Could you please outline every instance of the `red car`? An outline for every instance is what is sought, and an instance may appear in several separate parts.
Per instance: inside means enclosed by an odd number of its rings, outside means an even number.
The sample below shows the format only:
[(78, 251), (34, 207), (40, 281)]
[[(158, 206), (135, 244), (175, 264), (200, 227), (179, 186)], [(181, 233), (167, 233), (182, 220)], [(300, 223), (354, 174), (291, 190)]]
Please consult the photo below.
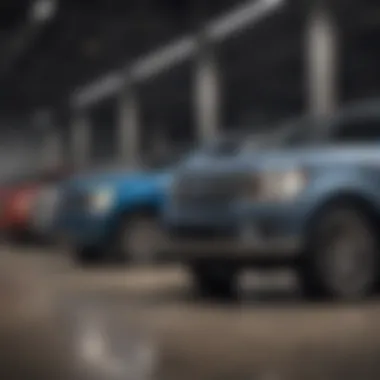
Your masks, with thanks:
[(67, 170), (55, 170), (43, 171), (21, 175), (9, 179), (0, 184), (0, 229), (4, 238), (10, 241), (18, 241), (33, 238), (33, 234), (30, 228), (30, 219), (35, 199), (39, 191), (47, 185), (52, 184), (68, 176), (70, 172)]

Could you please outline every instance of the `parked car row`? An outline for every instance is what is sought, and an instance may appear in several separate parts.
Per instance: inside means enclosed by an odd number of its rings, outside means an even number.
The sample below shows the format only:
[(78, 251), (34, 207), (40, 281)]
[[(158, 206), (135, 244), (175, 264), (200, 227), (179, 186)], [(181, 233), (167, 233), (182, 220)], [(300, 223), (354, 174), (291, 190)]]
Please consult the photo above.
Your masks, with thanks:
[(28, 171), (24, 173), (17, 173), (2, 179), (0, 183), (0, 228), (3, 238), (11, 242), (29, 241), (37, 237), (32, 221), (35, 202), (46, 187), (52, 186), (56, 183), (64, 179), (72, 173), (66, 168), (54, 168), (56, 169)]
[(33, 210), (29, 221), (35, 230), (67, 244), (74, 259), (81, 264), (112, 262), (140, 264), (160, 260), (178, 261), (188, 267), (202, 295), (233, 296), (237, 291), (237, 277), (240, 271), (248, 267), (265, 269), (285, 265), (295, 268), (299, 273), (305, 292), (311, 296), (328, 296), (337, 299), (359, 299), (376, 290), (379, 278), (380, 154), (380, 101), (374, 100), (348, 105), (329, 118), (301, 117), (275, 126), (266, 134), (251, 133), (240, 136), (225, 136), (186, 154), (175, 160), (136, 170), (115, 167), (73, 175), (53, 186), (44, 187), (34, 199), (33, 207), (26, 207), (22, 200), (3, 202), (2, 215), (10, 215), (3, 210), (13, 207), (18, 218), (28, 210)]

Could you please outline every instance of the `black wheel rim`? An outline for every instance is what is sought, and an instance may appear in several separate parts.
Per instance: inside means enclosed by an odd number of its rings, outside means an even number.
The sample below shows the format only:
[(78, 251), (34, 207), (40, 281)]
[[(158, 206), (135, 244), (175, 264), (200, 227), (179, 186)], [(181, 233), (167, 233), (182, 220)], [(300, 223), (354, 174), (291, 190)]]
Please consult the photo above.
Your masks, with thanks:
[(153, 262), (163, 242), (163, 236), (157, 224), (154, 220), (139, 218), (126, 225), (126, 228), (123, 234), (123, 240), (122, 242), (124, 254), (128, 260), (136, 264), (148, 264)]
[(370, 229), (360, 218), (342, 214), (338, 218), (333, 218), (323, 226), (322, 231), (317, 242), (319, 254), (319, 264), (318, 266), (319, 274), (323, 280), (323, 285), (334, 294), (343, 297), (351, 297), (360, 296), (367, 292), (375, 279), (376, 253), (376, 244)]

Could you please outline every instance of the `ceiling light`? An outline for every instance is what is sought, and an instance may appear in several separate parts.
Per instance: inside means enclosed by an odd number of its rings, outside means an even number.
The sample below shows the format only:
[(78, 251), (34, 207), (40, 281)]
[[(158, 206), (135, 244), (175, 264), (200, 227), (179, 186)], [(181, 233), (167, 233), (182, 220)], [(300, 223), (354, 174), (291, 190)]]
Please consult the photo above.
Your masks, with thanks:
[(30, 16), (33, 22), (44, 22), (48, 21), (52, 19), (56, 13), (58, 5), (58, 1), (56, 0), (36, 0), (33, 4), (30, 12)]

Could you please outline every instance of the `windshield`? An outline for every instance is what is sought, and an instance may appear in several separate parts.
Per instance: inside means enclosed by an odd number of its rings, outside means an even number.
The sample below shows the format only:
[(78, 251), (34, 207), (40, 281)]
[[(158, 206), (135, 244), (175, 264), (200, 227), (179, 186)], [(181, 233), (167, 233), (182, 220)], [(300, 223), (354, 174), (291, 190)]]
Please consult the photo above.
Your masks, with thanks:
[(319, 127), (319, 123), (315, 118), (308, 116), (303, 116), (287, 122), (281, 125), (273, 135), (271, 141), (273, 146), (289, 146), (308, 145), (313, 144), (319, 142), (323, 139), (324, 135)]
[(260, 148), (274, 148), (316, 144), (325, 140), (326, 135), (321, 127), (319, 120), (314, 117), (306, 116), (302, 116), (279, 124), (271, 127), (271, 132), (260, 135), (253, 135), (249, 138), (246, 138), (242, 143), (241, 152), (245, 153)]
[(253, 150), (264, 148), (269, 148), (274, 147), (278, 145), (282, 142), (283, 138), (284, 131), (280, 131), (276, 130), (275, 131), (271, 130), (271, 131), (265, 134), (257, 135), (250, 136), (243, 141), (240, 148), (241, 153), (251, 152)]
[(264, 146), (272, 134), (271, 127), (266, 126), (259, 128), (255, 128), (255, 130), (249, 130), (239, 131), (234, 133), (226, 134), (216, 139), (209, 144), (205, 146), (203, 150), (206, 154), (216, 156), (232, 156), (241, 152), (259, 147)]
[(245, 154), (257, 149), (274, 148), (284, 146), (293, 146), (303, 144), (310, 144), (321, 140), (322, 134), (317, 125), (315, 118), (308, 116), (303, 116), (273, 125), (265, 126), (265, 128), (259, 128), (255, 131), (241, 132), (225, 135), (215, 140), (210, 144), (206, 146), (204, 150), (206, 154), (217, 156), (232, 156), (238, 154)]
[(212, 143), (208, 146), (205, 147), (205, 152), (211, 155), (219, 156), (232, 155), (237, 153), (242, 143), (241, 139), (240, 138), (232, 137), (228, 137), (224, 136), (224, 137), (218, 139)]

